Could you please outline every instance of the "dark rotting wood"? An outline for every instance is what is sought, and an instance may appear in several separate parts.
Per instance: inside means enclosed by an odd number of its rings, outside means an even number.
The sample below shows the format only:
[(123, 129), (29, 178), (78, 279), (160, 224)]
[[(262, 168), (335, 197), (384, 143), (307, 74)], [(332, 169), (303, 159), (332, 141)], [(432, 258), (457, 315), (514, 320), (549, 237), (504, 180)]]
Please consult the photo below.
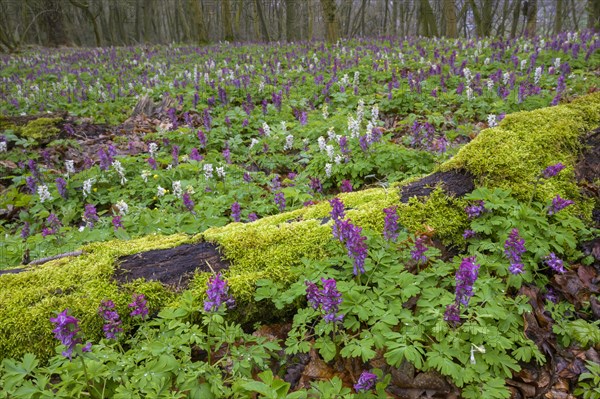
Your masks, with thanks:
[(448, 194), (457, 197), (461, 197), (475, 189), (474, 178), (469, 172), (458, 170), (459, 171), (438, 172), (434, 173), (419, 180), (411, 183), (401, 188), (400, 202), (407, 203), (411, 197), (427, 197), (434, 191), (437, 186), (441, 184), (443, 190)]

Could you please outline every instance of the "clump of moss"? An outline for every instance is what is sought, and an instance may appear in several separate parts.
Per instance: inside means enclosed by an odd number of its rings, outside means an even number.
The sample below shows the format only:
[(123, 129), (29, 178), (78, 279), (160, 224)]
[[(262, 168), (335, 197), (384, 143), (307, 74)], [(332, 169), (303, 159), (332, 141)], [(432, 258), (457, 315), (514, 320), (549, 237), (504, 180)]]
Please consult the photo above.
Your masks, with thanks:
[(28, 123), (18, 130), (18, 134), (25, 138), (31, 138), (39, 142), (49, 142), (54, 137), (60, 133), (60, 129), (56, 125), (63, 120), (60, 118), (38, 118)]

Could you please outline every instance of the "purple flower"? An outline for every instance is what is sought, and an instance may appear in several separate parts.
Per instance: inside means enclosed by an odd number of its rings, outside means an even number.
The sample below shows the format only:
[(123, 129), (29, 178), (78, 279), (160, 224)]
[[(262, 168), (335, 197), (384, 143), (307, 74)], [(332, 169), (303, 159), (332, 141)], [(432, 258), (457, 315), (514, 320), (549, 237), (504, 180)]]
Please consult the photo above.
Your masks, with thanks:
[(115, 309), (114, 311), (115, 305), (112, 300), (105, 300), (101, 302), (98, 311), (99, 314), (105, 322), (103, 329), (106, 339), (116, 339), (116, 335), (124, 331), (121, 326), (122, 323), (119, 315)]
[(563, 261), (555, 255), (552, 251), (549, 255), (544, 258), (544, 260), (545, 264), (555, 271), (557, 273), (565, 273), (566, 271), (564, 267)]
[(147, 302), (143, 294), (133, 294), (132, 296), (133, 302), (127, 305), (129, 308), (133, 308), (130, 314), (131, 317), (135, 317), (140, 316), (143, 321), (148, 314)]
[(110, 167), (113, 161), (113, 159), (111, 155), (104, 149), (102, 148), (98, 150), (98, 154), (100, 166), (101, 170), (108, 170)]
[(516, 228), (511, 231), (509, 236), (504, 245), (506, 257), (509, 259), (510, 263), (509, 271), (513, 274), (518, 274), (522, 273), (524, 266), (521, 261), (521, 255), (527, 251), (524, 245), (525, 241), (519, 236), (519, 232)]
[(115, 215), (112, 219), (112, 223), (115, 231), (117, 231), (119, 228), (124, 229), (124, 227), (122, 223), (121, 216), (119, 215)]
[(424, 253), (429, 249), (426, 245), (425, 247), (425, 242), (428, 238), (425, 236), (419, 236), (415, 241), (415, 246), (413, 250), (411, 251), (411, 255), (412, 259), (418, 262), (427, 262), (428, 258), (427, 257)]
[(323, 190), (321, 181), (317, 178), (316, 177), (312, 177), (311, 176), (309, 185), (314, 194), (318, 193), (322, 193), (322, 189)]
[(193, 213), (194, 213), (194, 208), (195, 204), (190, 195), (188, 192), (185, 192), (182, 197), (184, 206), (185, 206), (187, 210)]
[[(66, 350), (62, 352), (63, 356), (72, 359), (72, 355), (77, 345), (81, 343), (81, 339), (78, 335), (80, 329), (78, 325), (79, 321), (74, 317), (69, 315), (69, 310), (67, 308), (62, 312), (57, 314), (56, 318), (50, 318), (50, 320), (56, 327), (52, 330), (56, 339), (58, 339), (66, 348)], [(82, 348), (82, 351), (89, 351), (89, 344)]]
[(398, 232), (399, 227), (398, 224), (398, 220), (397, 207), (384, 208), (383, 211), (385, 213), (384, 226), (384, 230), (383, 234), (385, 239), (391, 241), (395, 241), (398, 237), (399, 233)]
[(470, 219), (473, 219), (480, 216), (486, 209), (485, 208), (485, 202), (483, 201), (479, 201), (475, 204), (470, 206), (465, 207), (465, 211)]
[(323, 317), (326, 323), (333, 322), (338, 322), (343, 319), (344, 315), (337, 315), (339, 308), (339, 306), (342, 302), (341, 293), (337, 290), (336, 281), (333, 279), (326, 279), (322, 278), (323, 289), (318, 289), (317, 285), (309, 281), (306, 281), (306, 290), (308, 303), (316, 310), (320, 307), (324, 313)]
[(231, 154), (230, 150), (228, 146), (226, 146), (222, 152), (222, 154), (227, 164), (231, 164)]
[(337, 222), (345, 217), (344, 206), (343, 202), (339, 199), (339, 198), (335, 197), (333, 199), (329, 200), (330, 206), (331, 204), (332, 209), (330, 214), (332, 219)]
[(466, 240), (471, 238), (475, 236), (476, 234), (473, 230), (469, 229), (466, 229), (463, 234), (463, 238)]
[(274, 197), (274, 200), (279, 209), (280, 212), (283, 212), (285, 210), (286, 206), (286, 200), (284, 195), (283, 192), (277, 192)]
[(147, 161), (150, 166), (153, 170), (156, 170), (157, 168), (157, 163), (155, 159), (151, 157), (147, 159)]
[(48, 217), (45, 222), (46, 226), (42, 231), (42, 236), (45, 237), (49, 235), (53, 235), (57, 233), (59, 229), (62, 225), (60, 221), (57, 216), (53, 213), (51, 213)]
[(332, 230), (334, 237), (339, 239), (341, 243), (345, 244), (348, 256), (353, 259), (353, 274), (356, 275), (363, 273), (365, 273), (364, 264), (368, 254), (368, 248), (366, 244), (366, 237), (361, 236), (362, 228), (354, 225), (348, 220), (337, 219), (332, 227)]
[(363, 371), (360, 376), (357, 382), (354, 386), (355, 391), (360, 392), (365, 392), (369, 391), (373, 389), (377, 381), (377, 376), (372, 373), (367, 371)]
[(349, 181), (351, 180), (342, 180), (340, 187), (340, 191), (344, 193), (353, 191), (353, 187), (351, 182)]
[(200, 142), (201, 148), (205, 148), (207, 143), (207, 139), (205, 134), (202, 130), (198, 130), (197, 135), (198, 138)]
[(98, 217), (96, 209), (94, 205), (92, 204), (86, 204), (85, 207), (83, 219), (87, 222), (88, 225), (91, 229), (94, 225), (94, 222), (98, 221)]
[(42, 180), (41, 175), (37, 167), (37, 166), (36, 162), (32, 159), (29, 159), (27, 164), (29, 169), (36, 181), (41, 182)]
[(252, 178), (250, 174), (251, 173), (245, 172), (243, 175), (243, 180), (247, 183), (248, 183), (252, 182)]
[(203, 160), (203, 156), (201, 155), (200, 154), (197, 148), (192, 148), (189, 158), (192, 160), (197, 161), (199, 162)]
[(31, 176), (28, 176), (26, 179), (26, 184), (31, 194), (35, 194), (37, 190), (37, 184), (35, 178)]
[(344, 155), (348, 154), (350, 151), (348, 147), (348, 139), (346, 136), (342, 136), (339, 140), (340, 152)]
[(548, 215), (552, 215), (569, 206), (575, 203), (573, 201), (564, 199), (559, 196), (561, 195), (557, 195), (554, 199), (553, 197), (552, 203), (548, 210)]
[(173, 145), (172, 150), (172, 155), (173, 165), (176, 166), (178, 165), (179, 161), (179, 157), (180, 147), (177, 145)]
[(67, 198), (67, 183), (62, 177), (58, 177), (55, 181), (57, 188), (57, 190), (60, 196), (65, 199)]
[(248, 220), (251, 222), (258, 220), (258, 215), (257, 217), (256, 213), (252, 212), (253, 213), (248, 214)]
[(30, 234), (30, 224), (27, 222), (25, 222), (23, 226), (20, 234), (23, 239), (26, 239)]
[(240, 222), (240, 212), (241, 210), (240, 205), (236, 200), (231, 206), (231, 215), (232, 219), (236, 222)]
[(219, 273), (211, 277), (207, 283), (207, 291), (206, 291), (208, 298), (204, 303), (204, 310), (207, 312), (214, 312), (218, 311), (222, 304), (225, 304), (227, 308), (231, 308), (235, 305), (235, 301), (228, 293), (229, 288), (226, 281), (221, 279), (221, 274)]
[(460, 311), (459, 307), (456, 303), (452, 303), (447, 306), (444, 315), (444, 320), (455, 326), (459, 324), (460, 322)]
[(559, 163), (547, 167), (542, 173), (543, 177), (547, 179), (555, 176), (562, 170), (566, 167), (563, 164), (559, 162)]
[(473, 286), (478, 276), (478, 272), (480, 265), (475, 263), (476, 259), (473, 255), (472, 257), (463, 258), (455, 277), (456, 281), (456, 302), (468, 307), (469, 300), (473, 295)]

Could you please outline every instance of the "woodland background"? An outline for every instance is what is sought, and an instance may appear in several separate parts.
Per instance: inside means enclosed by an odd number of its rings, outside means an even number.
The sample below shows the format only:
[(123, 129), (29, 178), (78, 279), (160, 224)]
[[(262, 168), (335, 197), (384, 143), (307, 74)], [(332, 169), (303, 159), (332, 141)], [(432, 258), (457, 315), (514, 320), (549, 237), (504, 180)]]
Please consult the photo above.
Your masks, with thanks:
[(221, 41), (259, 42), (282, 41), (290, 42), (358, 37), (405, 36), (419, 35), (427, 37), (513, 37), (555, 33), (586, 28), (598, 28), (600, 19), (600, 0), (159, 0), (0, 0), (0, 52), (15, 51), (25, 45), (53, 46), (123, 46), (147, 44), (186, 43), (202, 44)]

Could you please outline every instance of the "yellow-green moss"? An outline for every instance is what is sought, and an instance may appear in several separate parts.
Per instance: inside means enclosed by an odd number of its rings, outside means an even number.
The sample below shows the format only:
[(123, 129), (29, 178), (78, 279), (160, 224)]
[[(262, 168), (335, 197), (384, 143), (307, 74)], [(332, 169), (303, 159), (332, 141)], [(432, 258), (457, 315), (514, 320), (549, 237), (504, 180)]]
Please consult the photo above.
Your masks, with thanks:
[[(97, 308), (103, 299), (110, 298), (115, 302), (122, 315), (127, 315), (127, 305), (131, 300), (132, 292), (146, 294), (150, 308), (156, 310), (172, 299), (172, 295), (158, 283), (134, 282), (119, 288), (111, 279), (117, 257), (153, 249), (169, 248), (192, 240), (185, 235), (163, 236), (152, 235), (137, 240), (90, 244), (83, 248), (85, 254), (78, 257), (58, 259), (39, 266), (33, 267), (29, 271), (18, 274), (0, 276), (0, 357), (18, 357), (27, 352), (32, 352), (45, 359), (54, 353), (54, 348), (58, 343), (52, 336), (52, 325), (48, 319), (68, 307), (72, 314), (79, 319), (81, 328), (87, 339), (98, 341), (102, 332), (102, 322), (97, 313)], [(125, 317), (126, 327), (129, 321)]]
[(24, 126), (20, 128), (18, 133), (23, 137), (27, 138), (31, 138), (35, 140), (48, 140), (57, 135), (61, 131), (55, 126), (63, 120), (60, 118), (38, 118), (28, 123)]

